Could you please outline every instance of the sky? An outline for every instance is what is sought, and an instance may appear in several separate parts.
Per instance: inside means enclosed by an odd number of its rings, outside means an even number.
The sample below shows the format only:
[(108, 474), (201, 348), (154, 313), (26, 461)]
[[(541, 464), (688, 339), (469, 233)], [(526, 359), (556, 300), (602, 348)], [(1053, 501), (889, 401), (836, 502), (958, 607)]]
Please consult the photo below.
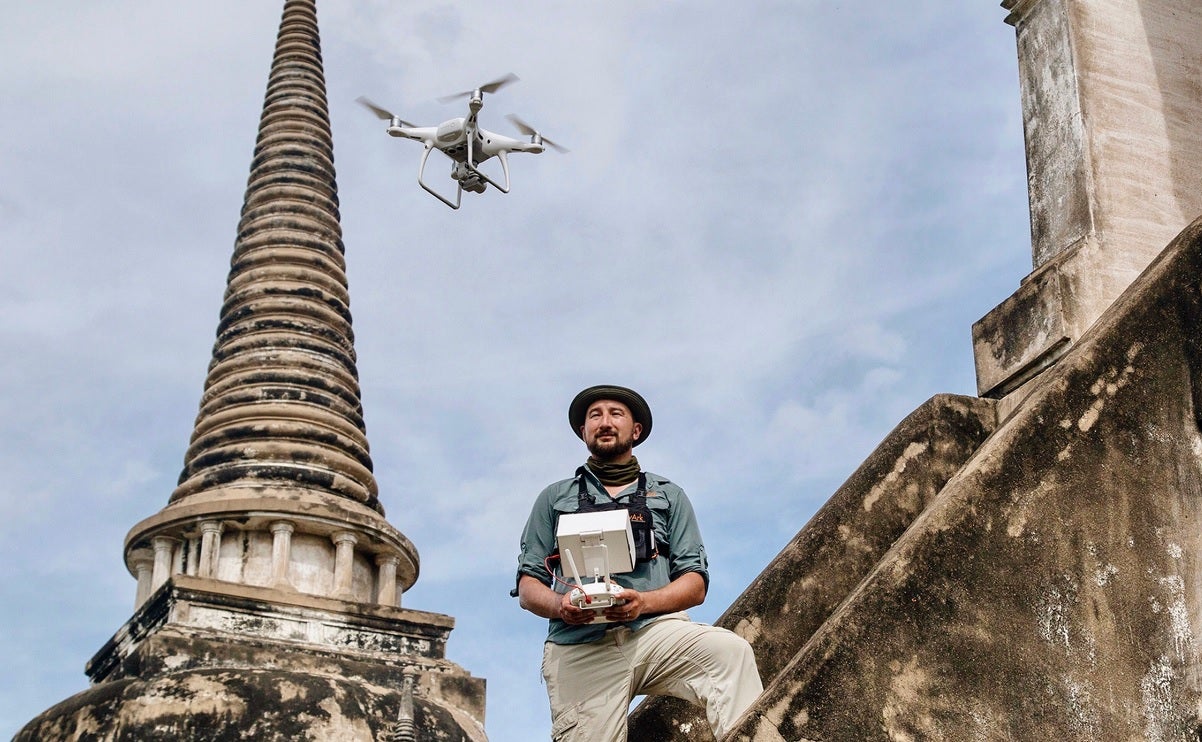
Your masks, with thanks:
[[(486, 730), (494, 742), (545, 738), (550, 724), (538, 667), (545, 624), (509, 599), (521, 528), (539, 489), (572, 473), (587, 453), (566, 425), (567, 403), (583, 387), (610, 382), (638, 388), (654, 410), (654, 434), (636, 451), (643, 466), (682, 485), (695, 506), (710, 559), (712, 589), (693, 619), (712, 623), (898, 422), (935, 393), (976, 394), (970, 326), (1012, 293), (1032, 266), (1014, 33), (994, 0), (679, 2), (346, 0), (318, 4), (365, 420), (383, 506), (421, 553), (421, 575), (403, 605), (456, 617), (447, 657), (488, 682)], [(0, 463), (0, 650), (8, 671), (0, 685), (0, 737), (8, 738), (37, 713), (87, 687), (83, 665), (130, 616), (136, 587), (120, 556), (127, 530), (164, 507), (180, 472), (210, 356), (282, 4), (279, 0), (166, 3), (144, 0), (0, 1)], [(463, 115), (463, 106), (434, 100), (513, 72), (521, 81), (485, 99), (481, 126), (513, 135), (504, 114), (516, 113), (572, 152), (512, 156), (512, 192), (469, 194), (454, 212), (417, 187), (418, 144), (393, 138), (354, 100), (363, 94), (421, 126)], [(450, 187), (444, 164), (432, 157), (428, 179)]]

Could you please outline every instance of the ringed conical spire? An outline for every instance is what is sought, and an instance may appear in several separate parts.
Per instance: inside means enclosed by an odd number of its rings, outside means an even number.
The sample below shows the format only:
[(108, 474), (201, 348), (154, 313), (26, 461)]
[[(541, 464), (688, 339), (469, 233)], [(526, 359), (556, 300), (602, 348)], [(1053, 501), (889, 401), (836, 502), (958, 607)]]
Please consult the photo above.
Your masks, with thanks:
[(212, 358), (192, 438), (173, 503), (207, 490), (267, 484), (294, 485), (354, 500), (381, 512), (363, 421), (338, 208), (338, 200), (315, 5), (313, 0), (288, 0), (283, 13)]
[[(181, 573), (245, 584), (279, 587), (312, 594), (393, 604), (416, 581), (419, 556), (410, 542), (384, 519), (363, 420), (315, 0), (285, 0), (212, 356), (196, 421), (177, 486), (164, 510), (133, 527), (126, 540), (126, 562), (139, 578), (139, 604), (172, 575)], [(256, 568), (254, 549), (262, 551)]]

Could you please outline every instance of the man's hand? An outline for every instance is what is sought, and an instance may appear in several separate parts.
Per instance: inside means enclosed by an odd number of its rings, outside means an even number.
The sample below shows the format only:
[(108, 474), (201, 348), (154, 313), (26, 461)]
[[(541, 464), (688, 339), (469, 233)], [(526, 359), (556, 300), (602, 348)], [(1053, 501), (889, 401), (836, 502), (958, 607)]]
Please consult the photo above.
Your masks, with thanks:
[(541, 617), (551, 619), (557, 618), (570, 625), (584, 625), (592, 622), (596, 616), (596, 611), (578, 608), (571, 602), (568, 594), (560, 594), (529, 575), (521, 575), (518, 587), (521, 607)]
[(694, 571), (682, 575), (664, 587), (654, 590), (643, 592), (626, 587), (614, 597), (626, 602), (605, 609), (604, 615), (612, 621), (631, 621), (643, 615), (656, 615), (686, 610), (702, 603), (705, 597), (705, 585), (703, 577)]
[(642, 593), (630, 588), (625, 588), (619, 593), (614, 598), (625, 602), (605, 608), (603, 612), (606, 618), (612, 621), (624, 622), (634, 620), (645, 612), (645, 604)]
[[(690, 572), (682, 575), (663, 588), (645, 592), (624, 588), (616, 597), (625, 601), (622, 605), (612, 606), (604, 611), (606, 617), (613, 621), (629, 621), (646, 614), (660, 614), (686, 610), (703, 602), (705, 597), (705, 582), (699, 573)], [(522, 575), (518, 586), (521, 607), (543, 618), (558, 618), (570, 625), (581, 625), (590, 623), (595, 619), (596, 611), (576, 607), (569, 599), (569, 594), (559, 594), (538, 580), (528, 575)]]
[(595, 619), (596, 611), (577, 607), (570, 599), (570, 593), (563, 595), (559, 606), (559, 616), (561, 620), (570, 625), (581, 625), (590, 623)]

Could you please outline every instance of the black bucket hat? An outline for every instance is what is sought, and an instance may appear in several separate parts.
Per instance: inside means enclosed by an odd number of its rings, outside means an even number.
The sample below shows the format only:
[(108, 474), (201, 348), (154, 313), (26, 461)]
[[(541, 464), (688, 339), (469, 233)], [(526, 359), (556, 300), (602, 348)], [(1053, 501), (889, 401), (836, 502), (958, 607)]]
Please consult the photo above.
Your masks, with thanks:
[(587, 410), (597, 400), (612, 400), (620, 402), (628, 407), (634, 419), (641, 427), (641, 434), (632, 444), (636, 446), (646, 440), (652, 428), (652, 416), (649, 406), (642, 396), (628, 388), (612, 385), (599, 385), (585, 389), (576, 395), (569, 407), (568, 416), (573, 432), (579, 437), (583, 438), (582, 431)]

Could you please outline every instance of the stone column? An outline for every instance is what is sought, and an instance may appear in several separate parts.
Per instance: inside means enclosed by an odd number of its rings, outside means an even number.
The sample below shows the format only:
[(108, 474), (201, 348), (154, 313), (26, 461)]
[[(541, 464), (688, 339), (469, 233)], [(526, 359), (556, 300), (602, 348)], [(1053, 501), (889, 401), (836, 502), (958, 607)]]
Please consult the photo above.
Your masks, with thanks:
[(400, 604), (396, 588), (396, 573), (399, 562), (399, 556), (395, 554), (383, 553), (376, 556), (377, 574), (377, 604), (392, 607), (399, 607)]
[(157, 589), (167, 581), (171, 575), (174, 548), (178, 541), (172, 537), (159, 536), (152, 539), (153, 555), (153, 568), (151, 586), (151, 592)]
[(199, 576), (205, 578), (216, 578), (217, 570), (221, 540), (222, 526), (219, 521), (203, 521), (201, 525), (201, 543), (199, 569)]
[(143, 604), (148, 599), (152, 592), (152, 582), (154, 558), (150, 550), (140, 549), (131, 553), (131, 564), (136, 575), (137, 583), (135, 602), (135, 610)]
[(353, 600), (352, 577), (354, 547), (357, 542), (357, 536), (351, 531), (339, 531), (332, 534), (331, 538), (336, 548), (333, 587), (333, 597), (344, 600)]
[(271, 587), (279, 589), (291, 589), (292, 586), (288, 577), (288, 570), (290, 561), (291, 541), (291, 536), (295, 529), (294, 523), (288, 521), (276, 521), (271, 524), (270, 530), (273, 535), (272, 568)]
[(1014, 294), (972, 326), (979, 394), (1001, 400), (1057, 361), (1185, 226), (1202, 213), (1202, 172), (1195, 166), (1202, 156), (1202, 100), (1197, 93), (1202, 64), (1197, 40), (1202, 37), (1202, 4), (1195, 0), (1002, 0), (1016, 33), (1027, 161), (1033, 269)]
[(186, 541), (187, 547), (184, 568), (184, 573), (190, 576), (197, 576), (199, 572), (199, 556), (201, 544), (201, 540), (198, 536), (192, 535), (188, 535)]

